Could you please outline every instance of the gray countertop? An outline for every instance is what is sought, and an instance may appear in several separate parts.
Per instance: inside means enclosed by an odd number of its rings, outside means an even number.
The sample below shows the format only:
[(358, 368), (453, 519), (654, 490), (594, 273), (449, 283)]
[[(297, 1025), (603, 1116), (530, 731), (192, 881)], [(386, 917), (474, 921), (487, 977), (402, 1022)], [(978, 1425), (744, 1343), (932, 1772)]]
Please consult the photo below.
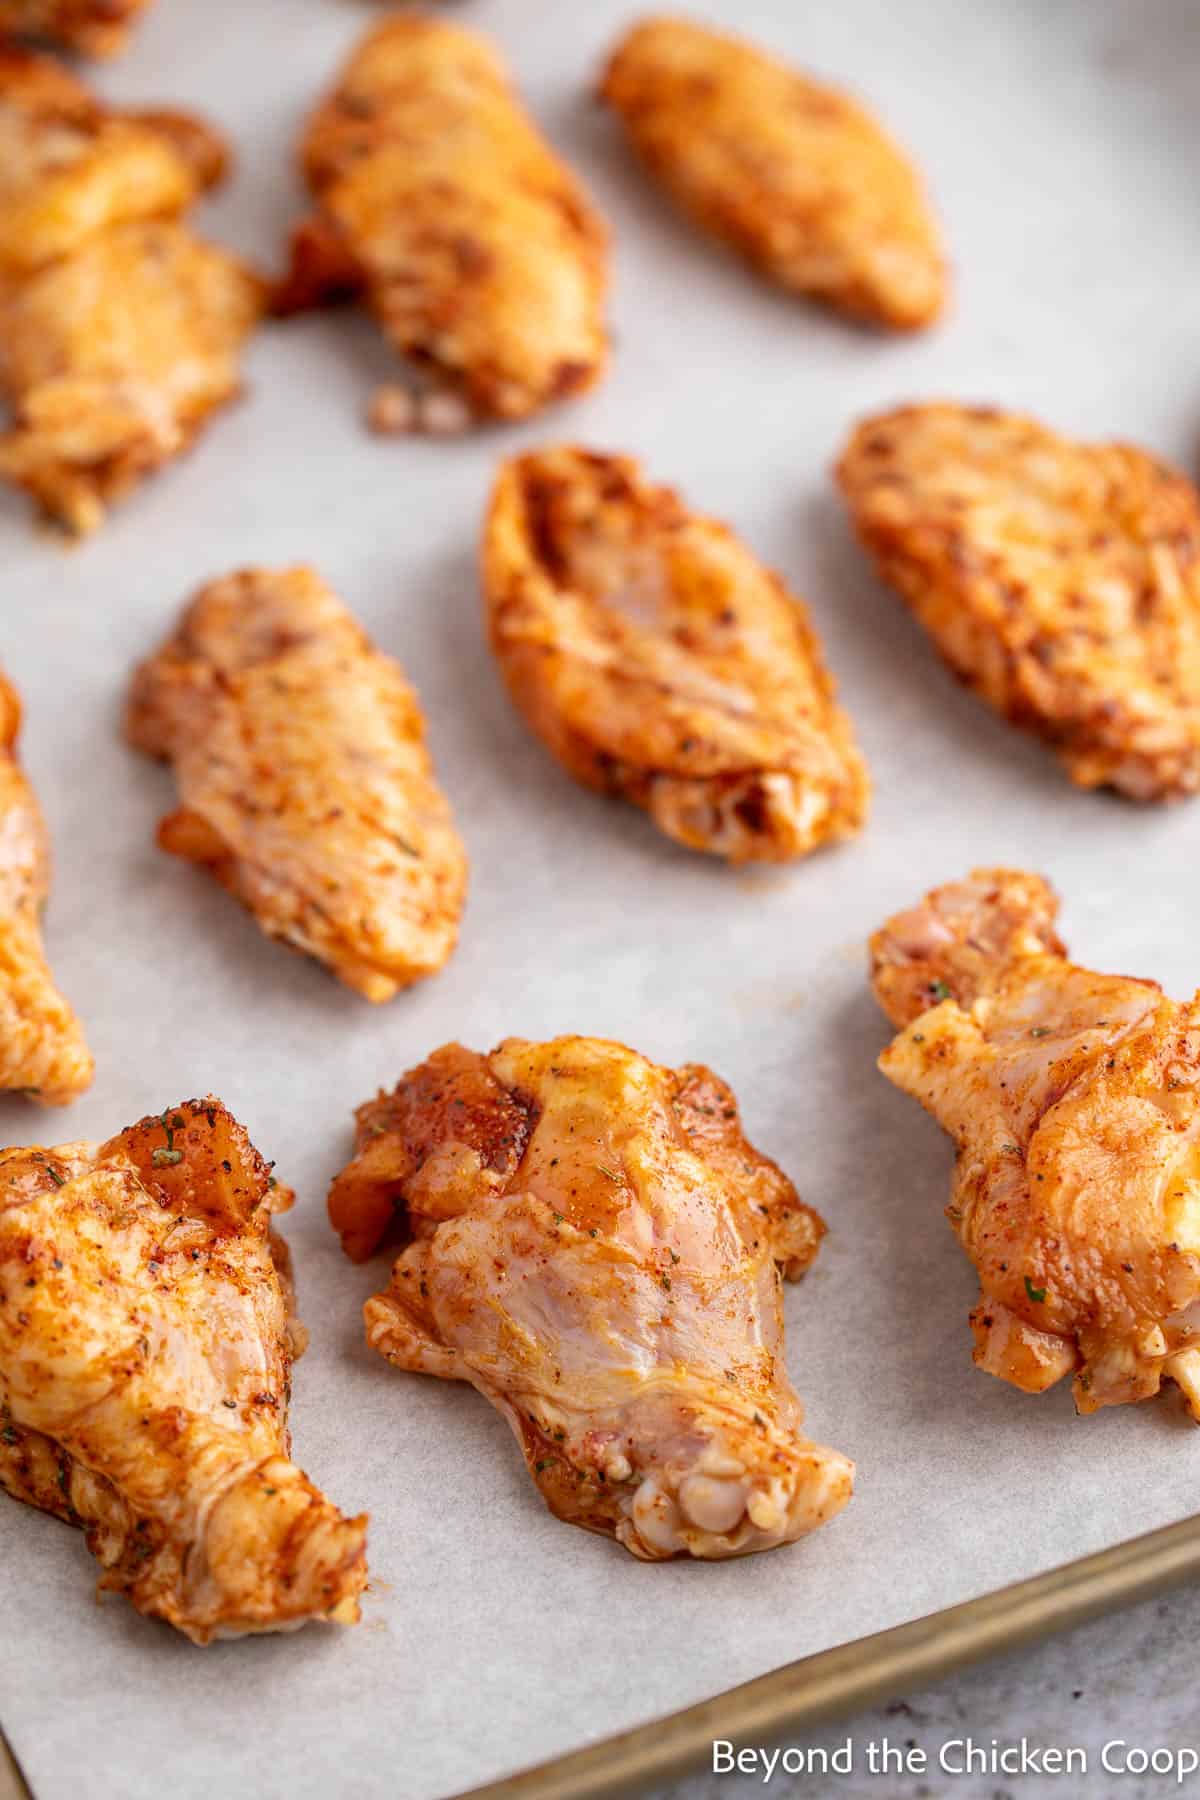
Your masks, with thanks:
[[(1177, 1773), (1107, 1773), (1100, 1762), (1104, 1745), (1120, 1740), (1141, 1750), (1200, 1753), (1200, 1711), (1194, 1675), (1194, 1648), (1200, 1633), (1200, 1589), (1189, 1588), (1108, 1617), (1040, 1645), (959, 1673), (930, 1689), (896, 1696), (892, 1701), (794, 1741), (803, 1749), (833, 1752), (851, 1739), (854, 1767), (852, 1774), (776, 1772), (764, 1788), (762, 1769), (752, 1775), (702, 1773), (660, 1792), (655, 1800), (749, 1800), (752, 1794), (828, 1796), (833, 1800), (941, 1800), (1037, 1800), (1041, 1796), (1113, 1796), (1115, 1800), (1158, 1800), (1159, 1796), (1200, 1793), (1200, 1772), (1178, 1781)], [(942, 1750), (968, 1738), (988, 1752), (993, 1744), (1083, 1749), (1087, 1772), (951, 1774), (938, 1767)], [(867, 1745), (885, 1740), (903, 1750), (924, 1750), (929, 1762), (924, 1773), (872, 1775), (867, 1768)], [(964, 1752), (947, 1748), (947, 1760), (960, 1763)], [(1129, 1750), (1109, 1753), (1110, 1762), (1129, 1757)]]

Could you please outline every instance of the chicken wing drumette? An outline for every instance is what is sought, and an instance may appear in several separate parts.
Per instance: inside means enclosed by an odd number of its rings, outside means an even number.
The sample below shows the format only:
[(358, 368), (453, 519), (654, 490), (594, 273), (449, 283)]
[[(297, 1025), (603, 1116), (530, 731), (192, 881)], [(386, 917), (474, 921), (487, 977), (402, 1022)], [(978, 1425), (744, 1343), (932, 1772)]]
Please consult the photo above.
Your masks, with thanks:
[(836, 472), (860, 537), (886, 580), (900, 592), (955, 673), (999, 713), (1050, 743), (1080, 787), (1110, 786), (1137, 800), (1156, 801), (1194, 792), (1200, 785), (1200, 497), (1182, 474), (1128, 444), (1085, 444), (1057, 435), (1030, 417), (986, 408), (931, 404), (905, 407), (859, 424), (842, 455)]
[(724, 525), (689, 511), (672, 489), (650, 486), (633, 460), (560, 448), (520, 456), (503, 465), (494, 491), (483, 544), (483, 574), (491, 641), (513, 699), (533, 730), (579, 782), (632, 801), (674, 840), (737, 861), (791, 859), (858, 830), (865, 818), (869, 789), (866, 772), (805, 609)]
[(815, 81), (740, 39), (683, 18), (651, 18), (635, 25), (616, 49), (602, 81), (601, 96), (619, 115), (639, 156), (683, 210), (777, 283), (794, 292), (813, 296), (856, 318), (901, 331), (929, 325), (944, 307), (949, 279), (940, 234), (914, 167), (865, 107), (841, 91)]
[(287, 1418), (292, 1360), (304, 1343), (294, 1316), (286, 1250), (270, 1228), (270, 1215), (292, 1202), (226, 1109), (211, 1097), (142, 1121), (102, 1145), (7, 1149), (0, 1154), (0, 1481), (11, 1495), (83, 1528), (103, 1571), (101, 1589), (123, 1592), (139, 1611), (167, 1620), (194, 1641), (292, 1628), (311, 1618), (354, 1622), (365, 1577), (365, 1518), (345, 1519), (290, 1460)]
[(187, 448), (212, 412), (239, 392), (238, 349), (264, 309), (263, 284), (228, 253), (197, 238), (179, 219), (201, 190), (221, 177), (227, 162), (224, 144), (205, 124), (184, 114), (113, 112), (49, 59), (0, 50), (0, 389), (14, 413), (11, 431), (0, 438), (0, 474), (27, 490), (45, 512), (72, 531), (87, 532), (143, 477)]
[(252, 912), (265, 932), (325, 962), (343, 982), (377, 1003), (441, 967), (454, 949), (466, 885), (467, 860), (429, 756), (420, 704), (396, 663), (375, 649), (346, 608), (312, 570), (246, 570), (209, 585), (190, 602), (176, 631), (136, 673), (127, 714), (128, 737), (140, 750), (172, 761), (182, 802), (158, 829), (161, 847), (204, 866)]
[(117, 54), (124, 46), (132, 26), (152, 0), (0, 0), (0, 34), (52, 40), (71, 50), (93, 57), (107, 57)]
[(359, 1113), (358, 1154), (333, 1184), (329, 1212), (349, 1254), (363, 1258), (394, 1230), (411, 1241), (395, 1265), (390, 1286), (365, 1306), (368, 1341), (399, 1368), (469, 1381), (507, 1417), (544, 1501), (559, 1518), (616, 1538), (640, 1559), (723, 1558), (790, 1542), (829, 1519), (851, 1495), (853, 1464), (803, 1436), (801, 1405), (786, 1375), (779, 1270), (795, 1279), (810, 1265), (824, 1228), (779, 1169), (746, 1143), (731, 1090), (704, 1068), (662, 1069), (616, 1043), (571, 1036), (542, 1044), (509, 1039), (487, 1057), (450, 1044)]
[(55, 986), (43, 951), (40, 912), (49, 894), (50, 860), (46, 830), (37, 801), (16, 754), (22, 712), (16, 691), (0, 671), (0, 1088), (20, 1090), (46, 1104), (64, 1104), (89, 1087), (95, 1069), (78, 1018)]
[(1172, 1377), (1200, 1420), (1200, 1003), (1166, 999), (1155, 982), (1094, 973), (1069, 961), (1054, 928), (1058, 898), (1037, 875), (1001, 869), (977, 871), (890, 920), (872, 939), (873, 983), (879, 1002), (901, 1032), (879, 1061), (889, 1080), (921, 1101), (956, 1141), (957, 1159), (948, 1216), (980, 1276), (981, 1298), (972, 1315), (976, 1363), (1020, 1388), (1036, 1394), (1072, 1373), (1078, 1411), (1145, 1398)]
[(607, 284), (607, 232), (582, 188), (530, 122), (494, 49), (478, 35), (449, 21), (395, 14), (368, 35), (315, 115), (303, 142), (302, 165), (319, 210), (295, 235), (292, 272), (278, 299), (283, 311), (361, 292), (394, 347), (433, 385), (399, 413), (404, 390), (388, 389), (375, 421), (383, 428), (445, 429), (472, 418), (519, 418), (593, 385), (603, 375), (608, 353), (604, 306)]

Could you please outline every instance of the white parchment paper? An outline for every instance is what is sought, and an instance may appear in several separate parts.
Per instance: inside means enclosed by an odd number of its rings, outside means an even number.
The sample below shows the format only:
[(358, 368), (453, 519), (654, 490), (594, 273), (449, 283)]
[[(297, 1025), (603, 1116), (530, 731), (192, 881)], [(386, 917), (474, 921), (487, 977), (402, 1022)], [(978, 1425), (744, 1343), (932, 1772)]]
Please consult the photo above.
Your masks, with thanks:
[[(864, 938), (888, 911), (982, 860), (1042, 867), (1064, 891), (1068, 941), (1096, 966), (1154, 975), (1183, 995), (1200, 979), (1194, 920), (1200, 806), (1150, 811), (1072, 790), (1051, 759), (962, 694), (853, 547), (826, 469), (852, 419), (900, 399), (941, 395), (1025, 406), (1079, 434), (1130, 436), (1190, 465), (1200, 416), (1198, 16), (1186, 0), (915, 0), (697, 1), (696, 11), (737, 25), (873, 100), (931, 177), (959, 267), (954, 317), (918, 340), (876, 339), (767, 290), (684, 226), (643, 179), (589, 92), (604, 50), (635, 11), (628, 0), (479, 0), (455, 14), (497, 34), (548, 131), (584, 172), (616, 230), (615, 368), (596, 396), (539, 424), (451, 445), (376, 441), (359, 423), (371, 384), (392, 366), (368, 324), (338, 314), (265, 329), (249, 353), (249, 398), (79, 550), (32, 533), (20, 500), (0, 498), (0, 654), (28, 701), (25, 752), (53, 828), (58, 876), (47, 928), (56, 971), (87, 1022), (99, 1069), (94, 1091), (66, 1114), (0, 1102), (0, 1142), (102, 1135), (194, 1092), (218, 1091), (302, 1196), (286, 1224), (313, 1346), (296, 1371), (296, 1457), (345, 1509), (370, 1509), (373, 1585), (360, 1628), (196, 1649), (118, 1602), (93, 1603), (94, 1568), (80, 1538), (53, 1520), (1, 1503), (0, 1717), (40, 1799), (351, 1795), (429, 1800), (682, 1706), (801, 1655), (961, 1599), (1189, 1513), (1200, 1499), (1200, 1436), (1161, 1403), (1075, 1420), (1066, 1388), (1036, 1402), (972, 1370), (966, 1321), (974, 1279), (943, 1220), (950, 1146), (872, 1067), (887, 1032), (864, 985)], [(545, 1514), (503, 1424), (471, 1390), (398, 1374), (363, 1349), (358, 1306), (386, 1272), (345, 1263), (324, 1220), (325, 1186), (349, 1151), (351, 1108), (442, 1042), (563, 1031), (615, 1035), (662, 1061), (707, 1060), (735, 1084), (752, 1136), (785, 1165), (832, 1227), (816, 1269), (787, 1300), (790, 1359), (815, 1434), (859, 1459), (858, 1495), (834, 1525), (790, 1550), (721, 1566), (646, 1566)], [(584, 794), (540, 751), (509, 707), (481, 638), (474, 544), (493, 465), (503, 452), (558, 437), (636, 453), (699, 506), (724, 516), (809, 599), (877, 780), (874, 816), (862, 840), (784, 871), (743, 874), (669, 846), (638, 813)], [(153, 848), (155, 819), (174, 802), (170, 777), (122, 747), (117, 724), (127, 674), (200, 581), (246, 562), (314, 561), (417, 682), (473, 863), (460, 951), (438, 979), (377, 1010), (267, 940), (215, 884)], [(241, 153), (236, 183), (201, 215), (207, 228), (270, 264), (301, 201), (291, 151), (304, 113), (373, 10), (352, 0), (159, 0), (130, 54), (99, 78), (114, 97), (194, 104), (228, 127)]]

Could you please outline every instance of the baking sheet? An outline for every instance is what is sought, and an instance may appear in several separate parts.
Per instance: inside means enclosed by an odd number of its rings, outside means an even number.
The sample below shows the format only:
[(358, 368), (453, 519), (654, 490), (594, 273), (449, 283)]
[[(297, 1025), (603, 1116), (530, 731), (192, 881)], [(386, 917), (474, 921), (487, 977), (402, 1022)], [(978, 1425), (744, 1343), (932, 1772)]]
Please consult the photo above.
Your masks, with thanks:
[[(360, 1628), (197, 1649), (115, 1601), (93, 1605), (94, 1568), (78, 1536), (22, 1507), (0, 1505), (0, 1558), (10, 1578), (0, 1648), (0, 1717), (39, 1800), (91, 1791), (207, 1800), (213, 1792), (431, 1800), (693, 1702), (803, 1655), (955, 1602), (1188, 1514), (1200, 1492), (1200, 1437), (1165, 1403), (1075, 1420), (1066, 1388), (1036, 1403), (972, 1370), (966, 1321), (974, 1279), (942, 1219), (951, 1152), (938, 1130), (872, 1068), (887, 1032), (863, 984), (864, 938), (888, 911), (981, 860), (1042, 867), (1066, 894), (1065, 934), (1079, 957), (1191, 992), (1200, 974), (1190, 929), (1200, 810), (1149, 811), (1071, 790), (1052, 761), (961, 694), (851, 544), (826, 468), (854, 417), (901, 399), (937, 394), (1024, 406), (1079, 434), (1127, 435), (1191, 465), (1196, 447), (1200, 322), (1194, 300), (1200, 19), (1184, 1), (845, 0), (835, 9), (764, 0), (696, 4), (871, 98), (931, 175), (960, 273), (953, 319), (921, 340), (878, 340), (768, 291), (690, 232), (643, 181), (587, 91), (605, 48), (635, 11), (627, 0), (477, 0), (457, 15), (496, 33), (549, 132), (586, 174), (617, 232), (614, 372), (595, 397), (534, 425), (451, 445), (375, 441), (360, 429), (362, 403), (391, 365), (366, 324), (337, 314), (264, 330), (249, 354), (250, 398), (80, 549), (32, 534), (21, 502), (0, 498), (0, 655), (27, 698), (26, 756), (54, 831), (58, 872), (47, 928), (57, 974), (86, 1020), (99, 1069), (94, 1091), (66, 1114), (0, 1101), (0, 1141), (99, 1135), (199, 1090), (219, 1091), (302, 1198), (287, 1221), (312, 1348), (296, 1371), (296, 1458), (346, 1510), (370, 1510), (373, 1586)], [(646, 1566), (545, 1514), (500, 1419), (470, 1390), (397, 1374), (363, 1349), (357, 1309), (387, 1268), (352, 1269), (324, 1223), (324, 1188), (347, 1153), (352, 1106), (442, 1042), (562, 1031), (616, 1035), (661, 1061), (708, 1060), (736, 1086), (751, 1136), (786, 1166), (832, 1227), (815, 1270), (787, 1299), (790, 1364), (816, 1435), (858, 1458), (858, 1495), (837, 1522), (793, 1549), (722, 1566)], [(480, 636), (474, 540), (493, 465), (501, 453), (554, 437), (636, 452), (700, 506), (724, 516), (809, 599), (877, 780), (874, 816), (862, 840), (783, 871), (738, 873), (670, 846), (636, 813), (582, 793), (551, 763), (511, 712)], [(117, 729), (125, 675), (200, 581), (242, 563), (313, 560), (416, 681), (473, 862), (460, 951), (440, 978), (377, 1010), (272, 944), (211, 881), (154, 850), (153, 823), (173, 802), (169, 777), (122, 747)], [(239, 178), (202, 216), (211, 232), (271, 261), (300, 202), (289, 155), (303, 113), (372, 12), (345, 0), (160, 0), (129, 56), (100, 77), (111, 95), (206, 107), (238, 142)]]

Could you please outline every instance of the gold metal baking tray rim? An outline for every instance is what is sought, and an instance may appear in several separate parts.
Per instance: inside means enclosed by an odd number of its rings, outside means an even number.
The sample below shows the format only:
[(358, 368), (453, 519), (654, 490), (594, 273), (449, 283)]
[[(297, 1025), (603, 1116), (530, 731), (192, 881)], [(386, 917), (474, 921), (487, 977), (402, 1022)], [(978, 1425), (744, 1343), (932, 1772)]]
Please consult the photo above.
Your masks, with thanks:
[(1200, 1575), (1200, 1514), (983, 1596), (796, 1661), (692, 1707), (460, 1796), (456, 1800), (590, 1800), (659, 1786), (707, 1762), (714, 1738), (744, 1745), (770, 1745), (828, 1719), (930, 1684), (950, 1671), (1082, 1624), (1099, 1615), (1137, 1602)]
[[(690, 1708), (463, 1795), (457, 1800), (593, 1800), (663, 1784), (706, 1762), (715, 1737), (746, 1745), (769, 1745), (817, 1723), (924, 1686), (951, 1671), (1151, 1597), (1200, 1575), (1200, 1514), (978, 1598), (807, 1657)], [(30, 1792), (0, 1735), (0, 1800), (30, 1800)]]

